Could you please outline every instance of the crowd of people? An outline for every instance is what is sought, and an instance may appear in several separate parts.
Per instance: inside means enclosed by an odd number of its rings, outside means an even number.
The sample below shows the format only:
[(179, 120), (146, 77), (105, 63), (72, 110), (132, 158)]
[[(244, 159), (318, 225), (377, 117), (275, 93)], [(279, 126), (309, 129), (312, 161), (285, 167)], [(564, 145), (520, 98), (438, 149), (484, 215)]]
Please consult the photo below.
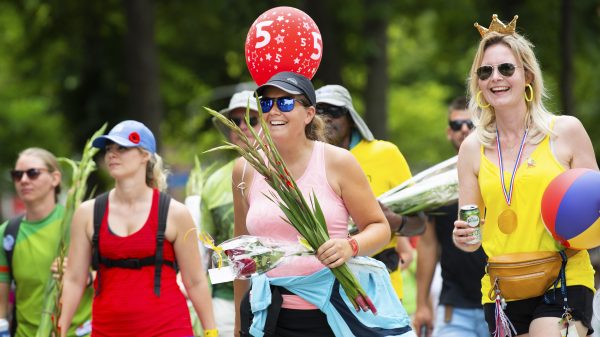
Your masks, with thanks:
[[(280, 72), (254, 91), (237, 91), (221, 114), (236, 124), (252, 142), (254, 133), (261, 135), (260, 110), (276, 148), (305, 198), (314, 193), (320, 203), (330, 238), (313, 255), (296, 257), (257, 278), (210, 285), (197, 241), (186, 236), (197, 228), (187, 207), (166, 194), (166, 174), (152, 131), (139, 121), (125, 120), (91, 143), (103, 152), (106, 169), (115, 187), (81, 204), (73, 214), (61, 297), (60, 336), (194, 336), (186, 298), (200, 321), (204, 336), (344, 336), (350, 331), (357, 336), (449, 337), (456, 336), (566, 336), (591, 336), (592, 300), (594, 293), (594, 271), (587, 251), (562, 252), (561, 287), (521, 297), (503, 296), (502, 285), (490, 278), (485, 261), (500, 258), (517, 263), (522, 255), (562, 251), (545, 228), (540, 215), (540, 200), (546, 186), (559, 174), (574, 167), (599, 170), (590, 139), (581, 123), (575, 117), (554, 115), (544, 106), (545, 85), (531, 42), (495, 18), (489, 29), (479, 27), (481, 38), (468, 77), (468, 95), (454, 98), (448, 105), (446, 137), (458, 154), (459, 200), (437, 209), (407, 215), (397, 214), (378, 201), (376, 197), (413, 177), (406, 159), (395, 144), (375, 138), (354, 106), (349, 90), (334, 83), (315, 89), (309, 78), (293, 72)], [(9, 322), (12, 336), (34, 336), (39, 325), (47, 282), (57, 271), (57, 248), (62, 235), (59, 226), (65, 211), (58, 201), (62, 175), (54, 154), (39, 147), (22, 150), (10, 173), (17, 194), (25, 206), (25, 213), (0, 225), (4, 249), (0, 250), (0, 323)], [(207, 178), (202, 194), (200, 228), (219, 243), (241, 235), (264, 237), (286, 242), (297, 242), (298, 234), (272, 199), (272, 190), (265, 178), (242, 157), (232, 156)], [(356, 314), (348, 300), (337, 302), (340, 292), (329, 270), (357, 260), (385, 271), (383, 276), (371, 271), (368, 279), (394, 296), (389, 312), (384, 304), (378, 316)], [(415, 251), (407, 238), (416, 236), (416, 309), (411, 319), (402, 306), (404, 292), (401, 272), (413, 259)], [(472, 240), (476, 229), (457, 217), (460, 207), (475, 204), (481, 212), (481, 240)], [(245, 147), (237, 134), (215, 118), (215, 125), (228, 142)], [(441, 283), (434, 282), (436, 267), (441, 271)], [(265, 303), (269, 308), (266, 313), (256, 309)], [(182, 292), (176, 281), (179, 274), (184, 288)], [(9, 300), (13, 282), (14, 300)], [(375, 286), (363, 283), (367, 291)]]

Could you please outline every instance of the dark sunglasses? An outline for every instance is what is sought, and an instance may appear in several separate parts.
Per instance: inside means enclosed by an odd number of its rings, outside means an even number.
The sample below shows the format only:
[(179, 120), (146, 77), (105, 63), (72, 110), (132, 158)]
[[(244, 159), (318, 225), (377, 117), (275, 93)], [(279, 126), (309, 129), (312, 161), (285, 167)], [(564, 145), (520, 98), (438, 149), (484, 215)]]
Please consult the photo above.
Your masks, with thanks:
[(449, 123), (449, 127), (454, 131), (459, 131), (461, 130), (463, 125), (466, 124), (468, 128), (468, 129), (472, 129), (474, 126), (473, 122), (471, 120), (467, 119), (462, 119), (464, 120), (450, 120)]
[(480, 80), (485, 80), (492, 76), (494, 68), (496, 67), (502, 76), (509, 77), (513, 75), (517, 67), (513, 64), (509, 63), (504, 63), (497, 65), (486, 65), (482, 66), (477, 69), (477, 75)]
[[(235, 117), (231, 117), (233, 118), (229, 118), (239, 127), (241, 125), (242, 121), (246, 122), (244, 118)], [(259, 123), (259, 121), (257, 117), (251, 117), (249, 118), (250, 126), (254, 127), (255, 126)]]
[(260, 97), (260, 103), (263, 113), (269, 113), (273, 106), (275, 101), (278, 108), (281, 112), (289, 112), (293, 110), (296, 101), (297, 101), (304, 105), (303, 101), (293, 97), (280, 97), (276, 98), (266, 97)]
[(41, 174), (43, 171), (47, 171), (47, 169), (43, 168), (29, 168), (31, 169), (23, 170), (11, 170), (10, 173), (13, 180), (13, 181), (17, 182), (21, 181), (24, 174), (27, 175), (28, 179), (30, 180), (34, 180), (38, 178)]
[(317, 104), (316, 108), (316, 112), (318, 115), (327, 116), (336, 119), (345, 115), (348, 113), (348, 109), (344, 107), (326, 104)]

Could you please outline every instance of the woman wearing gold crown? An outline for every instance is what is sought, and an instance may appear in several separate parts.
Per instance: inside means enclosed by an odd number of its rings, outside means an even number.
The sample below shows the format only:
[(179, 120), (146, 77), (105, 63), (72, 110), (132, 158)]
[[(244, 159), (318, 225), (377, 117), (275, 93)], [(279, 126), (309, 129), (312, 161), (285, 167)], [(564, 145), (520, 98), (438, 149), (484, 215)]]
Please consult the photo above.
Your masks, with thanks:
[[(573, 168), (598, 169), (590, 139), (580, 121), (571, 116), (556, 116), (547, 111), (543, 103), (545, 89), (539, 64), (533, 52), (531, 43), (515, 31), (517, 15), (507, 26), (494, 16), (489, 29), (476, 25), (482, 37), (472, 65), (468, 81), (470, 96), (469, 109), (473, 115), (476, 129), (463, 143), (460, 149), (458, 162), (459, 182), (459, 202), (461, 206), (472, 204), (478, 205), (485, 223), (481, 228), (481, 242), (474, 243), (472, 235), (476, 230), (463, 221), (456, 221), (453, 236), (456, 246), (466, 251), (475, 251), (481, 244), (490, 260), (482, 281), (482, 299), (490, 332), (497, 336), (529, 336), (534, 337), (565, 336), (584, 336), (592, 334), (591, 323), (594, 274), (587, 251), (561, 251), (561, 247), (546, 230), (542, 221), (540, 209), (542, 195), (549, 182), (563, 171)], [(536, 264), (542, 266), (542, 271), (530, 272), (530, 267)], [(513, 267), (519, 262), (526, 268), (518, 270)], [(502, 275), (497, 266), (505, 266)], [(556, 273), (547, 271), (557, 267)]]

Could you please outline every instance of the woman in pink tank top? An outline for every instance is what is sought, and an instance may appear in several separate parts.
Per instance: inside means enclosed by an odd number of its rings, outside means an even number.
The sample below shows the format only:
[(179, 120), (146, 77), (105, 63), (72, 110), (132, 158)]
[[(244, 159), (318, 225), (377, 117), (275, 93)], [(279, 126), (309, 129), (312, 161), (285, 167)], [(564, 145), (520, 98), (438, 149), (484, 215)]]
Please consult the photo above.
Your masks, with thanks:
[[(62, 331), (61, 336), (65, 336), (84, 289), (92, 257), (98, 262), (92, 317), (92, 336), (162, 336), (180, 337), (193, 335), (188, 308), (185, 299), (176, 282), (175, 262), (180, 269), (183, 283), (204, 328), (206, 337), (217, 336), (208, 282), (202, 266), (197, 241), (191, 236), (185, 239), (185, 234), (196, 229), (191, 216), (184, 205), (167, 197), (159, 197), (159, 190), (166, 189), (166, 176), (163, 171), (161, 158), (156, 154), (156, 144), (152, 132), (144, 125), (136, 121), (124, 121), (115, 126), (107, 135), (96, 138), (92, 145), (105, 150), (105, 160), (110, 174), (115, 180), (115, 188), (109, 192), (105, 209), (100, 209), (104, 215), (97, 231), (98, 238), (92, 238), (94, 231), (94, 205), (100, 198), (84, 202), (75, 212), (71, 229), (71, 242), (69, 254), (69, 264), (64, 279), (62, 314), (59, 321)], [(161, 249), (158, 243), (160, 204), (168, 206), (165, 217), (164, 238)]]
[[(290, 72), (283, 72), (275, 75), (265, 84), (257, 89), (262, 109), (272, 137), (287, 166), (305, 197), (312, 193), (316, 195), (322, 207), (331, 239), (319, 247), (316, 256), (300, 257), (290, 263), (285, 263), (266, 274), (271, 277), (309, 275), (322, 269), (338, 267), (355, 255), (371, 255), (387, 243), (391, 235), (388, 224), (357, 161), (348, 151), (319, 141), (323, 133), (323, 123), (315, 114), (315, 93), (312, 83), (306, 77)], [(235, 222), (235, 236), (246, 234), (267, 237), (296, 243), (299, 233), (282, 219), (283, 214), (277, 205), (266, 198), (265, 194), (269, 195), (270, 187), (261, 176), (241, 158), (236, 164), (233, 174)], [(282, 302), (273, 333), (277, 336), (334, 336), (324, 314), (305, 300), (282, 289)], [(240, 319), (240, 309), (243, 317), (247, 308), (248, 281), (235, 280), (234, 285), (236, 308), (236, 330), (243, 336), (248, 336), (247, 321)], [(359, 234), (349, 237), (347, 227), (350, 215), (360, 230)], [(240, 305), (245, 295), (246, 300)]]

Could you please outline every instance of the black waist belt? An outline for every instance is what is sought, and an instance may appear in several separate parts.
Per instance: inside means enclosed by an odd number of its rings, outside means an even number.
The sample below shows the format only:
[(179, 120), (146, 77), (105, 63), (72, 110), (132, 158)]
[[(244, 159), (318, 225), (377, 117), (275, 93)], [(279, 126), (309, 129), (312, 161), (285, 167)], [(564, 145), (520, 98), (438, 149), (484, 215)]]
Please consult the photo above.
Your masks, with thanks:
[(388, 248), (373, 256), (372, 257), (377, 260), (383, 262), (388, 270), (389, 273), (396, 271), (398, 268), (400, 260), (399, 255), (395, 249), (396, 248)]
[[(104, 267), (112, 268), (116, 267), (120, 268), (133, 269), (139, 269), (144, 266), (155, 266), (155, 256), (149, 256), (144, 258), (138, 259), (134, 258), (128, 259), (109, 259), (104, 257), (100, 257), (100, 264), (106, 266)], [(173, 261), (163, 260), (161, 263), (175, 269), (175, 264)]]
[[(270, 285), (271, 293), (271, 303), (267, 310), (267, 315), (264, 328), (264, 336), (266, 337), (275, 336), (275, 332), (277, 327), (277, 323), (283, 300), (282, 295), (295, 295), (286, 288)], [(240, 305), (240, 316), (241, 328), (240, 335), (243, 337), (251, 337), (249, 331), (250, 325), (251, 327), (253, 317), (250, 306), (249, 297), (250, 291), (244, 296)]]

